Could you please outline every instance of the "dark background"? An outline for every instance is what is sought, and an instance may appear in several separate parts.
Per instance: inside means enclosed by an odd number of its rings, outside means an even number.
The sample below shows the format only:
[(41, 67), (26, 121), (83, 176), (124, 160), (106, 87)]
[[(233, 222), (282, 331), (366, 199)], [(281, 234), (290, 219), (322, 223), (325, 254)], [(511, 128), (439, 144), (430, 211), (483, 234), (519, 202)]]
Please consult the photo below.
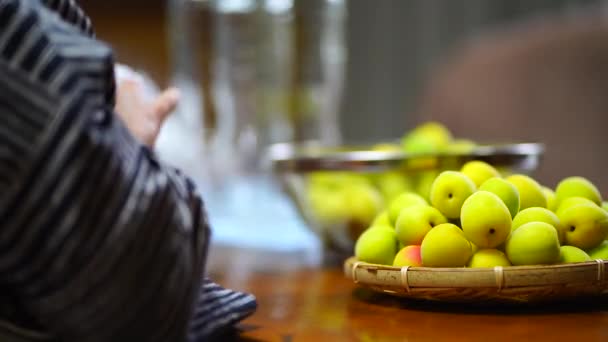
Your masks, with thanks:
[[(545, 185), (554, 186), (560, 178), (575, 174), (588, 177), (608, 194), (606, 146), (608, 140), (605, 135), (608, 107), (608, 70), (604, 71), (608, 58), (608, 35), (602, 20), (587, 20), (585, 16), (602, 18), (603, 1), (513, 0), (477, 0), (461, 1), (439, 0), (383, 0), (373, 1), (353, 0), (349, 2), (348, 38), (349, 56), (346, 87), (341, 112), (342, 131), (347, 141), (365, 141), (397, 137), (416, 123), (431, 118), (446, 122), (456, 135), (486, 141), (539, 141), (547, 143), (547, 154), (543, 165), (536, 175)], [(98, 37), (110, 43), (116, 49), (117, 60), (147, 71), (160, 84), (166, 85), (171, 76), (170, 55), (167, 46), (165, 2), (157, 0), (81, 0), (82, 5), (92, 18)], [(465, 49), (467, 41), (492, 34), (501, 35), (515, 25), (532, 25), (546, 20), (548, 28), (531, 35), (510, 32), (504, 40), (508, 43), (488, 41), (473, 53)], [(570, 20), (563, 19), (577, 16), (581, 10), (586, 11), (582, 18)], [(460, 58), (461, 50), (469, 58)]]

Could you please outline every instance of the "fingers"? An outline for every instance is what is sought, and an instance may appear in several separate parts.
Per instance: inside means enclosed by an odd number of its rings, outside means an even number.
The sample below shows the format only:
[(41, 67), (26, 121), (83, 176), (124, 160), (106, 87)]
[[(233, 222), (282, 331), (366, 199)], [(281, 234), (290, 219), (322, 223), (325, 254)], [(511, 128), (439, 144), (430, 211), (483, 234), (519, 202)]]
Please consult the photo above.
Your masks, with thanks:
[(132, 134), (141, 142), (153, 148), (156, 139), (164, 122), (168, 116), (176, 107), (180, 96), (179, 91), (175, 88), (169, 88), (153, 99), (145, 99), (142, 84), (138, 81), (134, 79), (124, 79), (117, 82), (117, 89), (115, 109), (118, 115), (123, 121)]
[(115, 109), (119, 116), (127, 122), (135, 121), (133, 117), (134, 113), (144, 105), (140, 90), (141, 86), (136, 82), (132, 80), (121, 80), (117, 85), (116, 100)]
[(153, 112), (155, 116), (158, 120), (160, 126), (167, 117), (176, 107), (178, 103), (180, 95), (178, 88), (169, 88), (162, 93), (153, 103)]

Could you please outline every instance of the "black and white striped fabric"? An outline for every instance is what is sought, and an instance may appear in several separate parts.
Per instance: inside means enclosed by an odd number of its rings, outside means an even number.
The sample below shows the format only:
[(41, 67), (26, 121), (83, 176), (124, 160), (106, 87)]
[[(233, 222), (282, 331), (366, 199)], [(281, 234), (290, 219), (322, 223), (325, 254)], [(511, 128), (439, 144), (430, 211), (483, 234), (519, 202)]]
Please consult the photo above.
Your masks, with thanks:
[(13, 327), (13, 335), (33, 339), (51, 338), (62, 341), (199, 341), (216, 335), (252, 313), (257, 308), (254, 296), (225, 289), (203, 277), (210, 232), (202, 203), (190, 181), (176, 170), (161, 164), (150, 150), (136, 141), (113, 111), (115, 87), (112, 52), (107, 46), (93, 39), (90, 21), (72, 0), (0, 0), (0, 317), (0, 327)]
[(65, 21), (71, 24), (81, 31), (86, 35), (93, 37), (94, 35), (92, 24), (90, 19), (78, 5), (72, 0), (40, 0), (43, 4), (56, 13)]

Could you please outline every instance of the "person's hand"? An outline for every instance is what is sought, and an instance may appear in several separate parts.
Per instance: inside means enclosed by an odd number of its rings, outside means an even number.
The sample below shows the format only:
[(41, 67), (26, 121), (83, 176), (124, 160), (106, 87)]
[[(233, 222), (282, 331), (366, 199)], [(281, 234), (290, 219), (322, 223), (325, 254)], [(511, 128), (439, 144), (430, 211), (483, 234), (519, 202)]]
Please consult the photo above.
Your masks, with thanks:
[(163, 123), (168, 116), (175, 108), (179, 99), (179, 91), (175, 88), (169, 88), (165, 90), (159, 95), (152, 97), (145, 92), (143, 78), (134, 73), (129, 75), (117, 77), (116, 102), (115, 110), (118, 115), (125, 123), (132, 134), (144, 144), (153, 147)]

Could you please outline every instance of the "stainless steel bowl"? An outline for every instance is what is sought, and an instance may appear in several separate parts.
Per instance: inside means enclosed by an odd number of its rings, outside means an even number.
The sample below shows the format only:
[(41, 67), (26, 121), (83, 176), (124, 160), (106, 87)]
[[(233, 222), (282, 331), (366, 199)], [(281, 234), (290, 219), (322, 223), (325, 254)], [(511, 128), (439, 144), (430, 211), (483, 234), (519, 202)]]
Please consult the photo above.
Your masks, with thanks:
[(284, 189), (295, 204), (300, 214), (310, 227), (320, 238), (327, 249), (347, 255), (352, 255), (354, 243), (359, 235), (371, 222), (353, 222), (345, 217), (342, 223), (338, 220), (330, 225), (320, 223), (312, 209), (308, 193), (310, 176), (320, 172), (327, 173), (344, 173), (365, 175), (398, 172), (407, 178), (414, 179), (424, 173), (448, 170), (458, 170), (466, 161), (477, 160), (488, 162), (504, 173), (520, 173), (529, 174), (538, 168), (544, 151), (544, 145), (537, 143), (518, 143), (478, 145), (471, 150), (464, 152), (455, 151), (429, 154), (413, 154), (396, 151), (378, 151), (362, 146), (324, 146), (316, 142), (309, 142), (302, 144), (281, 143), (271, 146), (268, 150), (268, 157), (273, 171)]

